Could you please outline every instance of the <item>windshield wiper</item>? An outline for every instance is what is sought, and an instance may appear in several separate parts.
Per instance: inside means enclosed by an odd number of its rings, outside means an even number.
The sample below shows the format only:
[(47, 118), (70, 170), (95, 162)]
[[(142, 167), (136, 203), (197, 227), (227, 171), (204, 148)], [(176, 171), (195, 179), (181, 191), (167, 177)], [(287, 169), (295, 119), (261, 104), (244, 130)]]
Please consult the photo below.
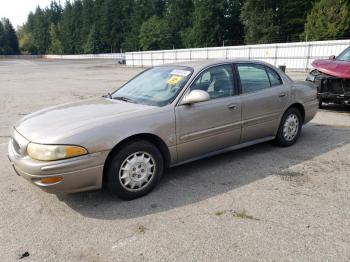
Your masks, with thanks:
[(136, 103), (134, 100), (126, 97), (120, 96), (116, 96), (118, 97), (113, 97), (112, 99), (120, 100), (125, 102)]

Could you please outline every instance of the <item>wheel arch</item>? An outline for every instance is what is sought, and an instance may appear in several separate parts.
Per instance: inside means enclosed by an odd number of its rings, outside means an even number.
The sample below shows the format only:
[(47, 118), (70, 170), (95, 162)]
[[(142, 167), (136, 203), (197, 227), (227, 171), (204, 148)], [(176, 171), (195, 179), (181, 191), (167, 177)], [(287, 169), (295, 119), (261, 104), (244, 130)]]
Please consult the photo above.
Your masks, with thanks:
[(159, 136), (149, 133), (139, 133), (141, 134), (136, 134), (128, 137), (122, 140), (113, 147), (109, 153), (105, 161), (103, 171), (103, 184), (105, 184), (105, 175), (107, 167), (107, 163), (108, 163), (115, 152), (116, 152), (126, 144), (136, 140), (144, 140), (149, 142), (155, 145), (160, 151), (163, 157), (164, 161), (164, 166), (169, 168), (171, 159), (170, 152), (166, 144)]
[(292, 104), (284, 111), (285, 112), (281, 115), (283, 116), (288, 110), (292, 108), (296, 108), (300, 111), (302, 118), (302, 123), (304, 123), (305, 119), (305, 109), (303, 105), (301, 103), (297, 102)]

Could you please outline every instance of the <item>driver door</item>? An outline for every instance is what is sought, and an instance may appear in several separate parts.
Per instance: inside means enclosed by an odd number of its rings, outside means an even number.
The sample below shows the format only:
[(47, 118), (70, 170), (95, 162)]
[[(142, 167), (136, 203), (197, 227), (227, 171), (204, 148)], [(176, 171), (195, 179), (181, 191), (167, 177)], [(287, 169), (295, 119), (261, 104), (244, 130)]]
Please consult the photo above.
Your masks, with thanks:
[(232, 65), (228, 64), (211, 67), (199, 75), (189, 88), (188, 93), (193, 90), (198, 89), (208, 92), (211, 100), (189, 105), (179, 105), (175, 108), (178, 161), (184, 161), (226, 148), (239, 143), (241, 134), (241, 104), (240, 99), (233, 75)]

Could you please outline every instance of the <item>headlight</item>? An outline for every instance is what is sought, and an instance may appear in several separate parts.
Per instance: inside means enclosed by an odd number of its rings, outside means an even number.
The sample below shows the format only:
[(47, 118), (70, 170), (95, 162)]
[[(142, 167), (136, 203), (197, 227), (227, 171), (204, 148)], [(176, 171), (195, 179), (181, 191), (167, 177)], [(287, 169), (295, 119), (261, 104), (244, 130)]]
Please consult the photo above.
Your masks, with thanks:
[(84, 148), (79, 146), (53, 145), (46, 145), (31, 143), (30, 142), (27, 148), (27, 152), (30, 157), (34, 159), (44, 161), (48, 161), (64, 159), (70, 158), (87, 154), (89, 152)]

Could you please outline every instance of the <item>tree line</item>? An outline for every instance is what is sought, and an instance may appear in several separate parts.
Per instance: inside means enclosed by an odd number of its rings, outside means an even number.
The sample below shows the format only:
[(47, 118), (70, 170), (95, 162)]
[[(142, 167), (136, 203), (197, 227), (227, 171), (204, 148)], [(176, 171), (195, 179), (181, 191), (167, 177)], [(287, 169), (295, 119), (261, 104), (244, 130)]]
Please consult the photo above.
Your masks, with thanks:
[(63, 54), (104, 53), (126, 51), (151, 50), (248, 44), (337, 39), (349, 36), (350, 18), (350, 0), (74, 0), (63, 3), (54, 1), (46, 8), (37, 7), (35, 11), (30, 13), (25, 24), (17, 29), (17, 34), (21, 51), (34, 54)]

